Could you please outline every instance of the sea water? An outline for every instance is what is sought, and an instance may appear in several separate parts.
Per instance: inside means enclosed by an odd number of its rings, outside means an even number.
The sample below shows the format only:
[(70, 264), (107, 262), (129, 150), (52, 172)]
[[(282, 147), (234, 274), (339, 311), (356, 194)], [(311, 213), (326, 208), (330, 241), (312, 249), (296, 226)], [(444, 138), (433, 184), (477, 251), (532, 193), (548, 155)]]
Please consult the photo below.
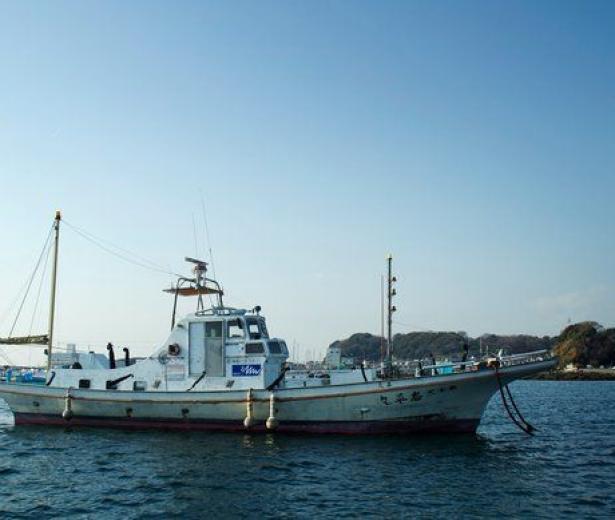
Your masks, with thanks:
[(448, 517), (514, 516), (518, 518), (615, 517), (615, 382), (582, 382), (518, 381), (510, 387), (524, 416), (539, 429), (533, 438), (521, 432), (507, 419), (498, 395), (490, 401), (477, 435), (438, 435), (370, 437), (261, 434), (139, 432), (96, 429), (13, 427), (9, 410), (0, 403), (0, 518), (66, 517), (85, 518), (239, 518)]

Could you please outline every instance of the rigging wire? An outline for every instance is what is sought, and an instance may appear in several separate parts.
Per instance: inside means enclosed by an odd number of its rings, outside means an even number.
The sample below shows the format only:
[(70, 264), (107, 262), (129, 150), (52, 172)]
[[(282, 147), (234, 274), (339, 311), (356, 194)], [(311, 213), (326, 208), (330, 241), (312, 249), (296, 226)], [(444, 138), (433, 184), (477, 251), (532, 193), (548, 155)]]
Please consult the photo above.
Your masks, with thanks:
[(53, 229), (53, 225), (49, 231), (42, 250), (39, 256), (35, 267), (32, 273), (28, 282), (26, 290), (19, 307), (11, 328), (8, 337), (12, 337), (12, 335), (22, 310), (30, 289), (43, 257), (45, 251), (49, 245)]
[(49, 258), (49, 254), (51, 250), (51, 241), (48, 242), (47, 252), (45, 256), (45, 260), (42, 271), (33, 312), (32, 315), (28, 335), (31, 335), (34, 321), (38, 306), (42, 290), (44, 280)]
[(13, 309), (16, 304), (19, 300), (26, 287), (28, 283), (28, 279), (26, 279), (17, 293), (9, 305), (8, 305), (0, 318), (0, 324), (3, 324)]
[(15, 366), (15, 364), (11, 359), (4, 351), (1, 347), (0, 349), (0, 358), (1, 358), (8, 363), (9, 366)]
[[(169, 270), (160, 265), (137, 254), (98, 237), (72, 224), (63, 219), (64, 224), (80, 236), (108, 253), (134, 265), (156, 272), (179, 277), (180, 275)], [(130, 256), (135, 257), (130, 259)], [(119, 251), (111, 249), (114, 248)]]
[(412, 325), (407, 323), (401, 322), (397, 320), (393, 320), (393, 324), (400, 325), (407, 328), (411, 329), (411, 332), (437, 332), (435, 329), (431, 328), (427, 328), (421, 327), (417, 325)]

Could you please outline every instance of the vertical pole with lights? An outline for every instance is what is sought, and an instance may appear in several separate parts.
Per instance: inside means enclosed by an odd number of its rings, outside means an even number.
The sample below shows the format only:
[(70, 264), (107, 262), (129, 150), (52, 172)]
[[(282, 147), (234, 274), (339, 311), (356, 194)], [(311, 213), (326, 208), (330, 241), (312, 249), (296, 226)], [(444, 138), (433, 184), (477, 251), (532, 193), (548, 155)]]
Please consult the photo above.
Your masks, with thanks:
[(392, 339), (392, 314), (396, 311), (396, 307), (392, 303), (392, 298), (396, 295), (396, 291), (393, 285), (397, 280), (395, 276), (392, 275), (392, 255), (389, 254), (387, 261), (388, 274), (387, 279), (387, 346), (386, 357), (387, 371), (390, 372), (392, 365), (393, 348)]

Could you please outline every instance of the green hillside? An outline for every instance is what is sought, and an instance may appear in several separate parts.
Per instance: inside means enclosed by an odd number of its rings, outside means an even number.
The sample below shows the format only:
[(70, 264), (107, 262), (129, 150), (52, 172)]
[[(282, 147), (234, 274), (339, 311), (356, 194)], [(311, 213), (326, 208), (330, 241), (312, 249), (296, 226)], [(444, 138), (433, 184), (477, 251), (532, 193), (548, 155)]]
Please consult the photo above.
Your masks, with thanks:
[(606, 329), (597, 323), (588, 321), (570, 325), (558, 337), (554, 352), (560, 359), (560, 366), (572, 364), (578, 367), (583, 367), (590, 365), (595, 368), (602, 366), (608, 367), (615, 364), (615, 328)]
[[(569, 326), (558, 336), (551, 337), (547, 336), (539, 337), (528, 335), (506, 335), (486, 334), (480, 338), (469, 338), (462, 332), (413, 332), (395, 335), (393, 341), (395, 359), (406, 360), (423, 359), (433, 354), (436, 358), (456, 358), (462, 355), (465, 342), (469, 343), (470, 355), (478, 355), (480, 342), (492, 352), (503, 349), (508, 353), (518, 353), (552, 348), (555, 354), (560, 357), (560, 367), (572, 363), (578, 366), (612, 366), (615, 362), (615, 328), (606, 329), (595, 322), (583, 322)], [(381, 337), (368, 333), (356, 333), (345, 339), (334, 342), (330, 345), (341, 347), (343, 355), (359, 360), (376, 361), (380, 360)]]

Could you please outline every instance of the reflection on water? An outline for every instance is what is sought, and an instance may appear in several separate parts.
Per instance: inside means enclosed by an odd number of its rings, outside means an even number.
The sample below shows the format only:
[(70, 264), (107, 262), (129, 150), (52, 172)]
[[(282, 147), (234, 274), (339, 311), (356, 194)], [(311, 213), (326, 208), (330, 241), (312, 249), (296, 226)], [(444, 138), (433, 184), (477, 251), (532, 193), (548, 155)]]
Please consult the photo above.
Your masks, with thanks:
[(225, 517), (290, 516), (432, 516), (513, 515), (519, 517), (614, 516), (615, 428), (615, 382), (545, 382), (521, 381), (511, 386), (526, 417), (541, 430), (531, 438), (515, 429), (505, 417), (499, 398), (492, 399), (477, 435), (450, 435), (363, 437), (331, 436), (324, 437), (256, 434), (140, 432), (12, 426), (6, 408), (0, 409), (0, 513), (20, 517), (39, 513), (54, 516), (104, 514), (105, 518), (167, 517), (172, 514), (198, 518), (207, 513)]

